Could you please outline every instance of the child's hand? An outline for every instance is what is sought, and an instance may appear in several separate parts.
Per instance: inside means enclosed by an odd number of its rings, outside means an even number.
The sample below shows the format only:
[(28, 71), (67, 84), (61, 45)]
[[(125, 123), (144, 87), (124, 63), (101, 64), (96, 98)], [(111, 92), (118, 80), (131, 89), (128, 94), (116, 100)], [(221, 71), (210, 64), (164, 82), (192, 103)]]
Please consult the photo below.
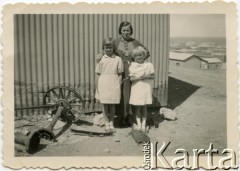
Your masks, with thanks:
[(133, 81), (135, 81), (136, 77), (132, 76), (130, 76), (130, 80)]
[(150, 74), (141, 76), (142, 79), (153, 79), (154, 77), (154, 75), (152, 74), (148, 75)]
[(129, 75), (130, 77), (135, 75), (131, 73)]

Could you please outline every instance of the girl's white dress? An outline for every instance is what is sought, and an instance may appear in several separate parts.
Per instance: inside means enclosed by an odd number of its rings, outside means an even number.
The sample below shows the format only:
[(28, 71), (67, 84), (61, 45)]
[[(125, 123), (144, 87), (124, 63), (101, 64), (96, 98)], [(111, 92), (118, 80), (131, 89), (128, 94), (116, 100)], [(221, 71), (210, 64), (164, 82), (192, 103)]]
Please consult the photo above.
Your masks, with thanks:
[[(146, 79), (142, 80), (132, 81), (131, 90), (130, 99), (129, 103), (133, 105), (141, 105), (152, 104), (152, 82), (154, 82), (150, 79)], [(148, 62), (141, 64), (134, 62), (132, 62), (129, 68), (129, 75), (132, 76), (139, 77), (144, 76), (148, 76), (152, 74), (154, 74), (154, 68), (152, 64)]]
[(99, 99), (101, 103), (106, 104), (116, 104), (120, 103), (121, 92), (120, 87), (121, 89), (121, 81), (119, 78), (118, 74), (122, 73), (123, 71), (123, 66), (121, 58), (113, 54), (111, 57), (104, 55), (96, 66), (95, 72), (100, 74), (96, 91), (96, 96), (95, 94), (96, 99)]

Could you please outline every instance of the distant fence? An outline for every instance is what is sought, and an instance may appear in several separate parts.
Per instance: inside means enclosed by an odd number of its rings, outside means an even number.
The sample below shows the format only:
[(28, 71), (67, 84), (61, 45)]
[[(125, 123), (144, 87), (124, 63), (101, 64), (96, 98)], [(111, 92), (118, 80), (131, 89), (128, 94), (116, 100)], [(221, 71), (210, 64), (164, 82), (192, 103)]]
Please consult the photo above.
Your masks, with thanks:
[(133, 26), (133, 37), (140, 41), (149, 49), (151, 56), (149, 60), (153, 63), (156, 71), (153, 94), (155, 98), (154, 105), (167, 105), (168, 71), (169, 23), (169, 14), (17, 14), (14, 18), (14, 75), (15, 107), (20, 107), (42, 105), (44, 92), (53, 87), (60, 85), (70, 87), (77, 91), (82, 97), (86, 103), (85, 110), (92, 111), (96, 108), (94, 96), (95, 96), (95, 60), (96, 56), (101, 50), (102, 40), (107, 37), (111, 37), (115, 38), (119, 37), (118, 32), (119, 24), (123, 21), (130, 21)]

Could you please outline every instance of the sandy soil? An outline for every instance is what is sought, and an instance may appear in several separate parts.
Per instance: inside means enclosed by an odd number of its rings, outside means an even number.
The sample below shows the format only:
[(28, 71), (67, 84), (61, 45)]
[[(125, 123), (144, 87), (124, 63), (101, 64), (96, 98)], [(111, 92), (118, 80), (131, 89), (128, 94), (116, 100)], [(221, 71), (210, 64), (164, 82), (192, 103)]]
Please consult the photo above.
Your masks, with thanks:
[[(170, 67), (169, 76), (169, 108), (170, 108), (177, 112), (177, 120), (171, 121), (164, 120), (160, 123), (158, 128), (150, 128), (149, 136), (153, 142), (171, 142), (164, 155), (173, 155), (177, 148), (183, 148), (189, 151), (190, 155), (193, 148), (199, 148), (208, 149), (210, 143), (213, 143), (214, 148), (223, 149), (227, 147), (226, 119), (226, 79), (225, 70), (213, 71), (209, 71), (193, 70), (180, 68)], [(75, 134), (69, 130), (67, 125), (65, 125), (65, 131), (57, 138), (57, 142), (51, 142), (43, 141), (38, 151), (33, 154), (27, 154), (26, 152), (19, 150), (16, 151), (16, 156), (109, 156), (113, 155), (122, 156), (130, 156), (143, 155), (142, 146), (137, 144), (130, 134), (131, 128), (118, 128), (114, 136), (98, 137), (92, 137)], [(58, 121), (57, 125), (55, 126), (54, 133), (58, 134), (64, 126), (65, 123)], [(20, 120), (15, 122), (15, 126), (18, 125), (18, 129), (22, 129)], [(47, 120), (43, 125), (48, 123)]]

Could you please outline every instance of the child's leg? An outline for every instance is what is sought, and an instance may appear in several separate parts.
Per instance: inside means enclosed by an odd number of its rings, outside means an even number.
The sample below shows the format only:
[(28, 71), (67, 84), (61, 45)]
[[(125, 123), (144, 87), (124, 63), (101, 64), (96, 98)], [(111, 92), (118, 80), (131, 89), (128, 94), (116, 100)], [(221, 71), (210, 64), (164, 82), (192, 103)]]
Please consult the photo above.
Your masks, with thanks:
[(143, 105), (145, 106), (142, 106), (142, 131), (146, 132), (145, 131), (146, 126), (147, 114), (147, 105)]
[(110, 128), (114, 133), (115, 131), (114, 127), (114, 123), (115, 109), (115, 104), (111, 104), (110, 106), (109, 104), (109, 112), (110, 110), (109, 114), (110, 124)]
[(105, 120), (106, 131), (108, 129), (109, 130), (110, 129), (109, 126), (109, 105), (107, 104), (102, 104), (103, 108), (103, 113)]
[(141, 106), (135, 106), (135, 110), (136, 118), (139, 131), (141, 128), (141, 122), (140, 118), (141, 112), (140, 114), (141, 108)]

